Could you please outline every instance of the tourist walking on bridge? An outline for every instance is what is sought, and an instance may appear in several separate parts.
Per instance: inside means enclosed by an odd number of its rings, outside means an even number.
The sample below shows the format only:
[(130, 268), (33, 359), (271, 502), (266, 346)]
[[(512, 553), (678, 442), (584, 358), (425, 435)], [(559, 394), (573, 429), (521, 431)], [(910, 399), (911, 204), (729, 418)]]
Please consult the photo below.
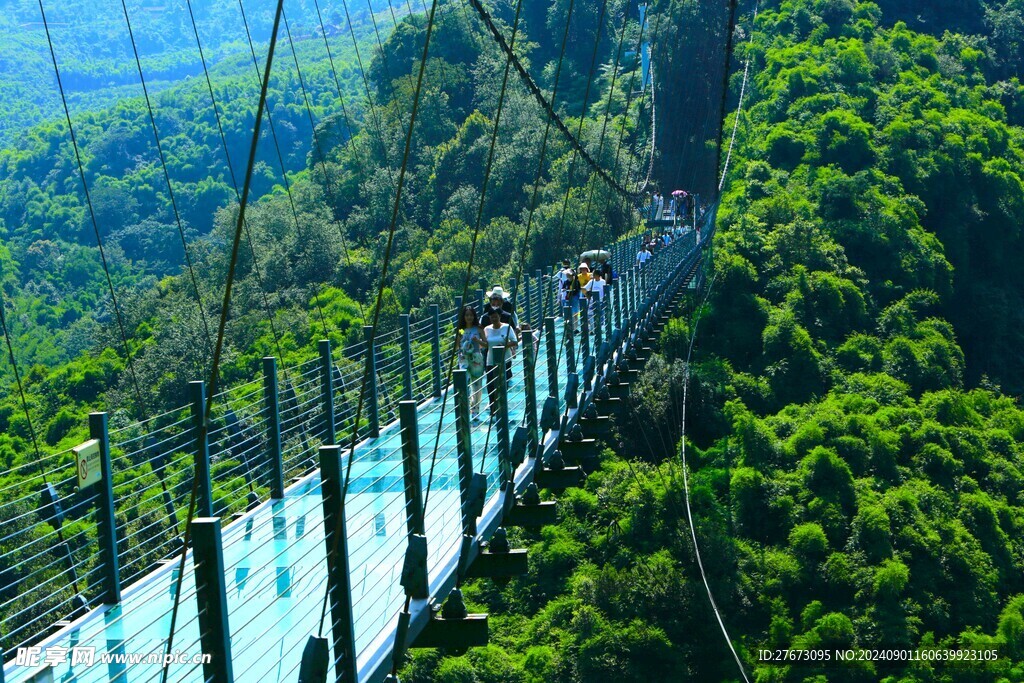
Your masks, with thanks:
[[(512, 358), (519, 341), (517, 333), (509, 323), (502, 322), (502, 314), (500, 310), (490, 309), (489, 314), (490, 323), (484, 330), (485, 341), (488, 349), (487, 358), (487, 381), (489, 398), (490, 412), (492, 422), (496, 419), (499, 396), (498, 383), (501, 377), (501, 372), (511, 373)], [(505, 369), (499, 366), (494, 350), (499, 346), (506, 347), (505, 360)]]
[(642, 244), (640, 249), (638, 252), (636, 260), (638, 268), (642, 270), (653, 256), (652, 252), (647, 244)]
[(470, 418), (473, 424), (479, 423), (482, 398), (483, 379), (485, 370), (484, 353), (487, 348), (479, 318), (474, 307), (466, 304), (462, 309), (457, 328), (456, 347), (458, 349), (459, 367), (466, 370), (469, 378), (470, 396)]

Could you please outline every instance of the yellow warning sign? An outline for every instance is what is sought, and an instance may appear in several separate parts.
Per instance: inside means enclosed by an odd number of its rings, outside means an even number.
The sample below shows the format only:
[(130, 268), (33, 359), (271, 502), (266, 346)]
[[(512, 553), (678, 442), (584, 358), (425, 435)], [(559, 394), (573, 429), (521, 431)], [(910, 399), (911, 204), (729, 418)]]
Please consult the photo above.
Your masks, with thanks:
[(100, 444), (98, 440), (92, 439), (72, 449), (76, 459), (79, 489), (83, 489), (100, 481), (102, 477), (100, 461)]

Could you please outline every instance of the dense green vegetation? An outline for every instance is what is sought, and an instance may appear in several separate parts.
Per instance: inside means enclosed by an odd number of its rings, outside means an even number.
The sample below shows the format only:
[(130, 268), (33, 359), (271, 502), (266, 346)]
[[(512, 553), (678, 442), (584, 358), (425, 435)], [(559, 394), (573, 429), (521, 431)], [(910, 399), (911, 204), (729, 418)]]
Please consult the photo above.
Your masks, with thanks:
[[(85, 414), (98, 408), (110, 411), (115, 440), (118, 523), (128, 533), (145, 529), (144, 537), (125, 542), (123, 563), (141, 572), (175, 536), (162, 502), (160, 466), (145, 447), (119, 448), (118, 441), (142, 435), (136, 419), (187, 405), (187, 382), (208, 377), (212, 343), (206, 328), (216, 330), (237, 210), (204, 80), (200, 75), (155, 97), (157, 116), (201, 298), (197, 302), (142, 102), (138, 98), (74, 117), (127, 338), (124, 344), (106, 283), (65, 125), (59, 119), (33, 127), (0, 157), (0, 277), (32, 419), (43, 451), (61, 453), (47, 464), (55, 481), (65, 479), (72, 457), (65, 449), (85, 439)], [(255, 199), (249, 204), (220, 377), (229, 387), (259, 379), (261, 357), (279, 357), (282, 379), (292, 383), (297, 364), (317, 357), (316, 340), (329, 337), (337, 349), (358, 339), (377, 295), (395, 192), (426, 28), (424, 15), (406, 15), (378, 49), (373, 28), (357, 27), (365, 81), (347, 34), (329, 37), (349, 106), (342, 111), (320, 38), (295, 44), (316, 125), (312, 131), (287, 40), (278, 43), (269, 101), (288, 172), (286, 189), (267, 130), (258, 151)], [(564, 254), (602, 244), (637, 227), (638, 217), (632, 206), (611, 193), (554, 129), (548, 141), (529, 241), (523, 243), (546, 117), (514, 73), (509, 80), (487, 195), (481, 204), (481, 186), (506, 59), (468, 8), (447, 1), (438, 8), (384, 295), (380, 333), (395, 329), (399, 312), (419, 313), (434, 302), (449, 308), (465, 286), (507, 284), (522, 265), (529, 272)], [(635, 96), (640, 62), (626, 53), (636, 50), (639, 28), (632, 10), (622, 32), (626, 3), (610, 3), (601, 28), (596, 78), (583, 108), (599, 1), (590, 0), (574, 5), (576, 39), (567, 52), (555, 106), (573, 129), (582, 124), (582, 139), (592, 155), (630, 182), (647, 169), (647, 130)], [(19, 540), (49, 533), (31, 512), (40, 485), (30, 434), (7, 362), (0, 366), (0, 488), (25, 495), (0, 568), (0, 597), (60, 573), (60, 564), (15, 550)], [(237, 174), (241, 172), (257, 99), (255, 72), (244, 50), (217, 63), (214, 86)], [(546, 93), (552, 89), (560, 39), (547, 29), (563, 20), (538, 1), (525, 2), (515, 49)], [(239, 459), (221, 453), (213, 472), (216, 513), (228, 514), (245, 507), (247, 490)], [(176, 449), (163, 476), (174, 497), (174, 516), (184, 519), (191, 480), (186, 447), (170, 439), (161, 448)], [(75, 557), (88, 556), (93, 536), (82, 505), (69, 515)], [(44, 614), (70, 592), (23, 598), (26, 616)], [(504, 33), (509, 36), (515, 7), (503, 2), (492, 10)], [(252, 406), (238, 415), (245, 430), (262, 419)], [(145, 425), (145, 429), (163, 428), (181, 416), (174, 411)], [(66, 481), (61, 492), (69, 502), (76, 496)], [(358, 388), (348, 387), (345, 402), (355, 402)], [(225, 414), (222, 400), (213, 414), (218, 423)], [(302, 459), (287, 476), (306, 468)]]
[[(609, 454), (583, 490), (562, 494), (562, 523), (518, 540), (531, 551), (531, 573), (504, 586), (483, 580), (466, 587), (476, 609), (492, 612), (492, 646), (467, 653), (418, 652), (404, 672), (413, 681), (554, 681), (741, 680), (705, 596), (685, 521), (677, 444), (683, 365), (696, 317), (701, 316), (686, 419), (694, 526), (713, 593), (752, 681), (1016, 681), (1024, 678), (1022, 619), (1024, 560), (1024, 414), (1017, 399), (1023, 387), (1020, 261), (1024, 220), (1024, 90), (1017, 78), (1022, 49), (1018, 3), (873, 3), (848, 0), (789, 0), (763, 4), (752, 37), (748, 2), (737, 54), (751, 59), (751, 76), (729, 188), (722, 200), (710, 300), (670, 323), (661, 339), (661, 350), (632, 390), (635, 409), (620, 423), (620, 455)], [(776, 666), (757, 662), (758, 649), (817, 648), (996, 648), (998, 662)], [(739, 91), (742, 67), (731, 83)]]

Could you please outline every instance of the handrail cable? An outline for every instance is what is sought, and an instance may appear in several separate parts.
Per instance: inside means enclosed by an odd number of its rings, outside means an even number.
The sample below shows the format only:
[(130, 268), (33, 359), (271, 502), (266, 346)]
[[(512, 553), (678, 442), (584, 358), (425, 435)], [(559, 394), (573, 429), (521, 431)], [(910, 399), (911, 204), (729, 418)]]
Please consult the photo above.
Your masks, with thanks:
[[(267, 94), (273, 60), (283, 8), (283, 0), (278, 0), (267, 56), (267, 60), (256, 115), (241, 199), (233, 238), (230, 262), (227, 276), (209, 385), (209, 392), (204, 411), (204, 430), (209, 425), (219, 374), (219, 367), (223, 349), (225, 333), (244, 222), (258, 146), (262, 120), (267, 101)], [(199, 477), (194, 477), (183, 541), (165, 654), (165, 661), (172, 661), (171, 656), (175, 627), (182, 591), (182, 583), (185, 573), (185, 563), (191, 535), (191, 529), (196, 507)], [(161, 682), (167, 683), (169, 668), (165, 666), (162, 671)]]

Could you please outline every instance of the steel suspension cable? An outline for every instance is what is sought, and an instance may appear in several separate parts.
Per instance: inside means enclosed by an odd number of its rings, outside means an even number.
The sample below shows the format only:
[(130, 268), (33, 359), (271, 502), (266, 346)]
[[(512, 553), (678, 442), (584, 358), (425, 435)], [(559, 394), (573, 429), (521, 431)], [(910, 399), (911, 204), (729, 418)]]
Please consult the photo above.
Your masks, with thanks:
[[(469, 285), (472, 280), (473, 263), (476, 258), (476, 246), (480, 231), (480, 226), (483, 222), (483, 209), (486, 203), (487, 191), (490, 180), (490, 172), (494, 171), (495, 151), (498, 140), (498, 132), (501, 126), (502, 114), (505, 108), (505, 95), (508, 90), (509, 74), (512, 62), (511, 58), (506, 58), (501, 91), (498, 96), (498, 105), (494, 124), (490, 130), (490, 141), (487, 152), (487, 159), (483, 172), (483, 180), (480, 187), (480, 200), (476, 208), (476, 220), (473, 227), (473, 237), (470, 247), (465, 279), (462, 288), (462, 297), (464, 301), (469, 291)], [(441, 437), (441, 428), (444, 418), (444, 411), (447, 406), (447, 391), (441, 404), (441, 415), (437, 422), (437, 432), (434, 438), (433, 454), (430, 459), (430, 474), (427, 480), (427, 491), (423, 510), (430, 501), (430, 490)], [(522, 0), (516, 0), (515, 15), (512, 25), (512, 37), (509, 44), (514, 48), (519, 28), (519, 15), (522, 9)], [(453, 353), (449, 363), (449, 376), (446, 383), (451, 383), (457, 353)], [(481, 470), (486, 466), (487, 450), (484, 446)], [(511, 298), (516, 299), (514, 290)], [(523, 252), (520, 259), (526, 257)], [(487, 434), (491, 433), (488, 425)]]
[[(8, 356), (15, 379), (19, 395), (20, 402), (26, 421), (35, 457), (35, 461), (44, 485), (50, 487), (46, 469), (43, 464), (43, 457), (39, 445), (36, 431), (31, 416), (21, 376), (18, 367), (5, 312), (6, 304), (2, 287), (0, 287), (0, 319), (8, 353)], [(66, 546), (66, 541), (63, 534), (62, 527), (54, 524), (54, 526), (59, 543), (68, 547), (70, 558), (70, 547)], [(77, 573), (72, 572), (72, 588), (76, 594), (80, 594), (77, 578)]]
[[(401, 202), (401, 197), (411, 151), (412, 137), (419, 108), (423, 82), (436, 13), (438, 0), (432, 0), (428, 18), (422, 55), (420, 61), (409, 125), (406, 135), (402, 163), (399, 173), (379, 285), (374, 308), (373, 320), (367, 346), (367, 353), (373, 353), (386, 279), (390, 262)], [(339, 547), (340, 526), (344, 518), (347, 493), (351, 482), (351, 469), (358, 440), (358, 427), (364, 403), (366, 384), (368, 378), (364, 376), (356, 411), (348, 461), (345, 473), (337, 525), (334, 531), (334, 541), (329, 557), (329, 564), (336, 560)], [(329, 587), (325, 592), (317, 634), (322, 634), (330, 593)], [(407, 610), (409, 602), (407, 597), (405, 609)]]
[[(718, 185), (718, 193), (722, 191), (729, 168), (737, 133), (740, 115), (742, 111), (747, 86), (750, 63), (750, 57), (748, 56), (744, 63), (743, 77), (741, 87), (737, 109), (734, 115), (733, 127), (731, 135), (726, 159)], [(751, 24), (751, 30), (748, 41), (752, 41), (753, 35), (753, 25), (756, 21), (759, 9), (759, 3), (755, 3), (755, 7)]]
[(212, 340), (206, 312), (195, 271), (193, 265), (174, 191), (158, 129), (135, 38), (127, 6), (125, 0), (120, 0), (130, 40), (152, 130), (177, 229), (179, 234), (187, 267), (194, 292), (209, 351), (212, 350)]
[[(210, 376), (209, 391), (204, 411), (204, 428), (209, 425), (219, 377), (219, 366), (222, 355), (225, 333), (245, 216), (257, 153), (262, 120), (266, 104), (270, 77), (282, 13), (284, 0), (278, 0), (256, 115), (239, 209), (234, 232), (229, 268), (227, 273), (216, 344)], [(174, 661), (171, 656), (177, 616), (181, 599), (186, 557), (189, 546), (192, 523), (195, 512), (199, 479), (197, 475), (193, 480), (180, 560), (165, 654), (165, 661)], [(164, 666), (161, 677), (162, 683), (167, 683), (169, 668)]]
[[(480, 0), (469, 0), (470, 4), (475, 8), (491, 34), (505, 53), (511, 57), (513, 66), (527, 88), (570, 145), (586, 162), (597, 173), (617, 192), (630, 196), (637, 196), (636, 192), (625, 188), (591, 157), (578, 138), (574, 136), (546, 98), (541, 90), (504, 39), (487, 10), (482, 5)], [(606, 8), (608, 0), (603, 0), (602, 8)]]
[(136, 407), (140, 414), (145, 413), (145, 404), (135, 368), (133, 354), (130, 347), (125, 329), (122, 311), (117, 299), (102, 238), (93, 206), (79, 146), (72, 122), (52, 39), (42, 0), (37, 0), (40, 12), (64, 112), (86, 203), (89, 213), (115, 315), (115, 319), (125, 353), (131, 380), (137, 403)]
[[(301, 71), (286, 14), (282, 11), (282, 16), (290, 49), (293, 59), (302, 94), (310, 124), (314, 141), (324, 177), (324, 182), (327, 198), (331, 205), (328, 209), (333, 220), (338, 230), (347, 266), (351, 271), (352, 264), (344, 228), (333, 213), (336, 205), (336, 198), (326, 163), (326, 158), (314, 121), (307, 91)], [(365, 314), (361, 302), (357, 300), (356, 303), (360, 312), (360, 317), (365, 319)]]
[[(584, 93), (576, 135), (577, 139), (581, 137), (588, 108), (591, 89), (595, 76), (595, 71), (599, 54), (600, 40), (604, 24), (604, 20), (609, 0), (602, 0), (601, 8), (599, 12), (595, 34), (593, 52)], [(573, 188), (573, 181), (578, 154), (574, 147), (570, 160), (566, 176), (566, 190), (561, 209), (556, 244), (561, 247), (564, 236), (564, 230), (570, 195)], [(625, 13), (622, 24), (626, 23)]]
[[(291, 211), (297, 234), (301, 233), (301, 223), (292, 190), (284, 157), (282, 153), (271, 110), (268, 108), (265, 112), (276, 156), (281, 173), (282, 180)], [(262, 83), (262, 74), (252, 38), (242, 0), (238, 0), (238, 4), (257, 79), (257, 87)], [(328, 336), (324, 312), (318, 293), (314, 292), (314, 300), (325, 336)], [(342, 109), (347, 129), (351, 132), (352, 126), (342, 100)], [(211, 98), (215, 100), (212, 91), (212, 85), (206, 69), (204, 59), (204, 73), (206, 73), (208, 86), (211, 91)], [(221, 137), (226, 150), (226, 140), (221, 126)], [(233, 178), (233, 183), (237, 189), (237, 183)], [(216, 103), (213, 110), (217, 112)], [(195, 29), (195, 22), (193, 18), (193, 26)], [(228, 167), (232, 168), (229, 160)], [(219, 126), (220, 119), (217, 113)], [(199, 40), (197, 32), (197, 44)]]
[[(618, 75), (623, 43), (628, 23), (628, 12), (625, 12), (623, 18), (613, 64), (612, 76), (599, 139), (597, 158), (601, 159), (603, 153), (608, 123), (615, 92), (615, 87)], [(589, 225), (590, 211), (594, 194), (594, 183), (591, 176), (588, 183), (588, 196), (580, 238), (578, 245), (581, 251), (585, 245)], [(612, 167), (613, 173), (618, 174), (618, 157)], [(642, 43), (644, 24), (640, 24), (640, 41), (638, 45)], [(626, 114), (628, 115), (628, 98), (627, 100)]]
[[(634, 83), (637, 70), (641, 71), (641, 81), (643, 76), (642, 57), (644, 28), (648, 22), (649, 13), (645, 11), (639, 34), (637, 51), (640, 63), (631, 75), (625, 107), (625, 117), (628, 118), (628, 112), (632, 100)], [(637, 146), (641, 140), (640, 129), (641, 125), (640, 120), (643, 112), (645, 98), (647, 90), (645, 84), (641, 83), (641, 96), (638, 103), (636, 140)], [(618, 168), (620, 154), (622, 149), (626, 129), (625, 120), (620, 127), (615, 159), (614, 168)], [(639, 186), (641, 192), (647, 186), (653, 166), (654, 150), (654, 131), (652, 122), (651, 137), (651, 160), (648, 166), (647, 179)], [(659, 33), (661, 17), (663, 13), (659, 12), (656, 17), (648, 42), (652, 45)], [(603, 214), (607, 217), (612, 199), (612, 195), (606, 195), (606, 199)], [(636, 162), (641, 161), (636, 152), (627, 148), (627, 155), (635, 157)], [(629, 200), (622, 197), (623, 211), (627, 210)], [(636, 171), (636, 179), (638, 179), (642, 166), (637, 164)], [(652, 120), (654, 108), (653, 103), (653, 82), (652, 85)], [(630, 176), (630, 172), (627, 167), (626, 176)], [(589, 220), (589, 213), (585, 223)]]

